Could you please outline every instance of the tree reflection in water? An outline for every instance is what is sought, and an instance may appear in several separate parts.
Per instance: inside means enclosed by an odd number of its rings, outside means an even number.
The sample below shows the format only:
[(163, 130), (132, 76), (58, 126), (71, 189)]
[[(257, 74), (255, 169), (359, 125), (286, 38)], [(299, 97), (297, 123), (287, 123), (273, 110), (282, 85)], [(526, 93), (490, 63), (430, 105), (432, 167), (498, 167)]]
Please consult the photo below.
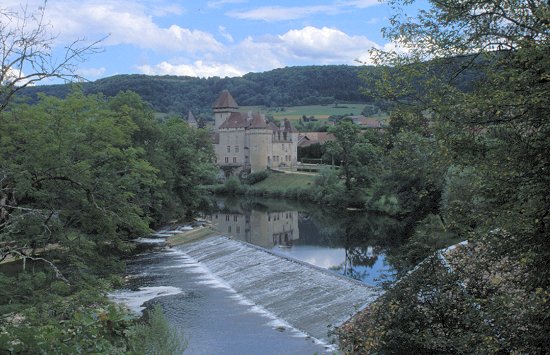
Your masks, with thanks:
[(402, 223), (392, 218), (363, 211), (352, 211), (322, 207), (317, 205), (292, 201), (255, 198), (251, 199), (231, 197), (232, 198), (217, 198), (213, 204), (211, 210), (205, 212), (205, 217), (215, 225), (221, 233), (229, 235), (233, 238), (245, 241), (303, 261), (327, 268), (352, 278), (369, 283), (381, 284), (394, 279), (396, 271), (392, 264), (388, 264), (388, 255), (398, 255), (400, 246), (405, 238)]

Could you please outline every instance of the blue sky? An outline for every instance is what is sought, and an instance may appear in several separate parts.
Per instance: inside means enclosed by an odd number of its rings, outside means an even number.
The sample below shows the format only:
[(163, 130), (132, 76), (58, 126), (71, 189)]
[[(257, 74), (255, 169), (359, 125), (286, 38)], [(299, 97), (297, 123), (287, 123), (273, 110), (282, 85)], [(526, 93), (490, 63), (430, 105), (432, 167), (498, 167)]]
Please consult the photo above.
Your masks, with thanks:
[[(288, 66), (335, 64), (357, 64), (356, 60), (369, 62), (368, 50), (374, 47), (382, 48), (390, 46), (381, 36), (380, 29), (386, 25), (390, 12), (389, 8), (376, 0), (328, 0), (324, 1), (212, 0), (208, 1), (128, 0), (48, 0), (46, 8), (46, 17), (57, 37), (56, 44), (61, 46), (79, 38), (95, 40), (108, 36), (102, 43), (103, 51), (89, 57), (87, 61), (79, 65), (81, 74), (90, 80), (117, 74), (184, 75), (204, 77), (219, 76), (238, 76), (251, 72), (260, 72)], [(19, 8), (21, 1), (3, 0), (1, 7)], [(36, 8), (44, 2), (37, 0), (27, 0), (29, 8)]]

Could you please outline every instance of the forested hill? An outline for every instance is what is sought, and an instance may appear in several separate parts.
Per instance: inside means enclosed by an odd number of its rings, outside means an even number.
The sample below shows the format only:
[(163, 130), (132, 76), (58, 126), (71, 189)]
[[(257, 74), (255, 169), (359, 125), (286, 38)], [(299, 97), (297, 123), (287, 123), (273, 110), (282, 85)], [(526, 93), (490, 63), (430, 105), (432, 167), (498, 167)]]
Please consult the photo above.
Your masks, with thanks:
[[(180, 76), (118, 75), (82, 84), (85, 93), (102, 93), (109, 97), (114, 96), (120, 91), (131, 90), (136, 92), (158, 112), (185, 114), (190, 110), (197, 114), (209, 113), (211, 105), (223, 89), (229, 89), (239, 105), (292, 106), (298, 105), (329, 104), (336, 102), (363, 102), (367, 100), (359, 91), (362, 82), (358, 74), (362, 70), (372, 70), (373, 67), (337, 65), (333, 66), (319, 66), (289, 67), (261, 73), (250, 73), (241, 77), (229, 78), (214, 77), (209, 79)], [(33, 102), (39, 92), (58, 97), (65, 97), (70, 90), (68, 85), (34, 86), (25, 90), (22, 95), (30, 97)]]

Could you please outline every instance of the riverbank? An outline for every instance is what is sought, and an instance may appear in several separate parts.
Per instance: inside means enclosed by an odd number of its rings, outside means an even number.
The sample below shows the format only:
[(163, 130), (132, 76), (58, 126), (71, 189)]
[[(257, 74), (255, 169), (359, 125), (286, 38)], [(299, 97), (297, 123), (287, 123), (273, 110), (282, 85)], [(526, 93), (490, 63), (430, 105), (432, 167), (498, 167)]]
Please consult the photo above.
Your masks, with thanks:
[(259, 173), (251, 174), (249, 178), (241, 181), (236, 177), (231, 177), (222, 184), (203, 186), (204, 189), (216, 194), (227, 194), (272, 197), (282, 197), (294, 199), (299, 195), (311, 195), (316, 184), (317, 175), (312, 174), (286, 173), (270, 171), (271, 172), (264, 171)]

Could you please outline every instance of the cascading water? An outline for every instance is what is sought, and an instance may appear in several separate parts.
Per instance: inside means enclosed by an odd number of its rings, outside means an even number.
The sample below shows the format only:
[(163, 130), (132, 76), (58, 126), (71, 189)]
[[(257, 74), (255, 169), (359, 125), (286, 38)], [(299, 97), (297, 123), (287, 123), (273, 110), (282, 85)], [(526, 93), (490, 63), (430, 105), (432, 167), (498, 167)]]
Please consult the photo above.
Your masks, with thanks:
[(328, 333), (330, 328), (339, 325), (378, 296), (378, 289), (320, 268), (274, 254), (249, 244), (224, 237), (217, 237), (177, 248), (183, 254), (207, 268), (212, 274), (241, 296), (287, 322), (298, 330), (324, 342), (331, 342)]
[[(137, 311), (153, 302), (160, 303), (171, 326), (188, 340), (187, 354), (321, 354), (337, 349), (328, 333), (378, 296), (380, 281), (392, 279), (392, 268), (385, 261), (385, 252), (395, 237), (395, 222), (382, 217), (363, 214), (343, 215), (310, 207), (297, 210), (277, 200), (272, 207), (268, 201), (251, 204), (247, 201), (227, 200), (221, 203), (219, 211), (204, 217), (223, 234), (231, 237), (216, 237), (167, 249), (160, 249), (165, 238), (180, 231), (169, 228), (136, 242), (158, 245), (157, 250), (137, 255), (128, 264), (129, 281), (126, 289), (117, 291), (113, 298), (123, 301)], [(389, 230), (391, 235), (380, 234)]]

